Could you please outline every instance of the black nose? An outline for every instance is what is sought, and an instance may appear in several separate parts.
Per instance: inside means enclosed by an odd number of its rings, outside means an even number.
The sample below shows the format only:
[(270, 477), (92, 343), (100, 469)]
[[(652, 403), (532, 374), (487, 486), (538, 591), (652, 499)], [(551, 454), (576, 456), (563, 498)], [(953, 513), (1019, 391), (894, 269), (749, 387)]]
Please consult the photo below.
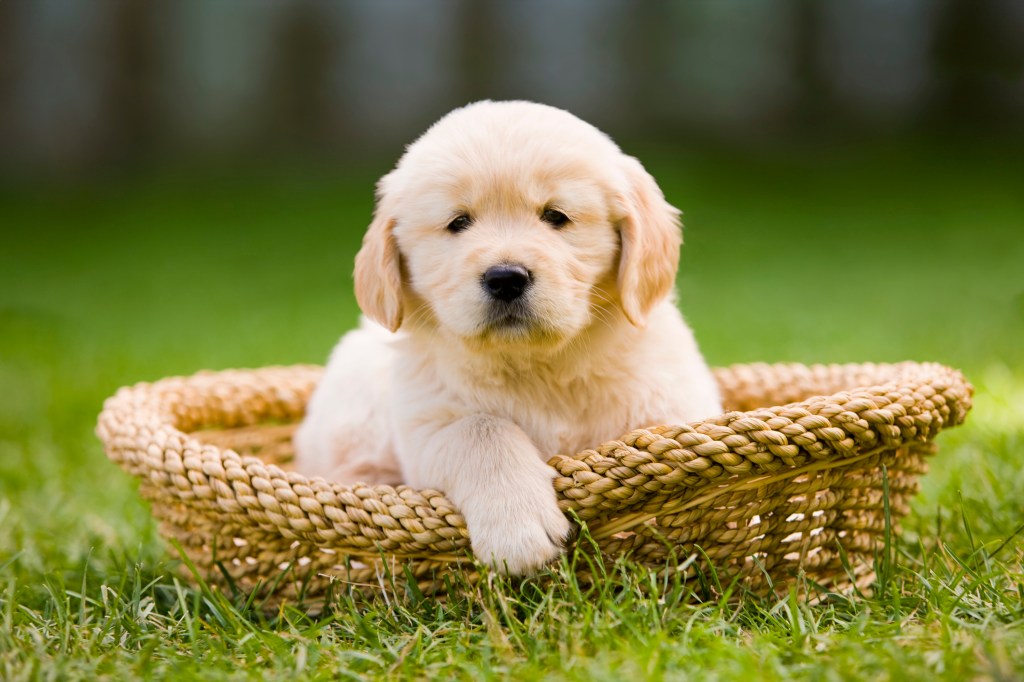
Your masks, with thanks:
[(518, 265), (506, 265), (491, 266), (484, 274), (482, 279), (485, 290), (494, 298), (507, 302), (512, 301), (520, 297), (529, 284), (530, 280), (530, 274), (525, 267)]

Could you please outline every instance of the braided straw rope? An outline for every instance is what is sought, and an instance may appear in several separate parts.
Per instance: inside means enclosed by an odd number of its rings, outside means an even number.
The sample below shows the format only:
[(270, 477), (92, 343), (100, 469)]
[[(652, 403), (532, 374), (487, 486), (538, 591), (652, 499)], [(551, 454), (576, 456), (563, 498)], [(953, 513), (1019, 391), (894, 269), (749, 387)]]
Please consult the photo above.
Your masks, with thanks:
[[(889, 487), (889, 518), (894, 524), (905, 514), (939, 430), (962, 422), (971, 406), (972, 388), (958, 371), (937, 364), (741, 365), (714, 371), (729, 412), (694, 424), (638, 429), (594, 449), (551, 458), (560, 507), (586, 522), (595, 544), (606, 557), (624, 554), (661, 572), (679, 570), (690, 580), (709, 563), (725, 578), (739, 578), (754, 591), (784, 590), (799, 576), (839, 590), (859, 577), (867, 579), (886, 530), (884, 487)], [(469, 561), (469, 540), (463, 516), (440, 492), (399, 486), (344, 485), (287, 471), (293, 430), (323, 369), (298, 366), (199, 374), (121, 389), (104, 404), (97, 431), (110, 458), (138, 479), (165, 536), (178, 542), (205, 580), (264, 592), (274, 599), (321, 596), (332, 581), (359, 586), (378, 585), (385, 570), (414, 576), (426, 593), (442, 589), (444, 568)], [(702, 562), (683, 561), (696, 551)]]

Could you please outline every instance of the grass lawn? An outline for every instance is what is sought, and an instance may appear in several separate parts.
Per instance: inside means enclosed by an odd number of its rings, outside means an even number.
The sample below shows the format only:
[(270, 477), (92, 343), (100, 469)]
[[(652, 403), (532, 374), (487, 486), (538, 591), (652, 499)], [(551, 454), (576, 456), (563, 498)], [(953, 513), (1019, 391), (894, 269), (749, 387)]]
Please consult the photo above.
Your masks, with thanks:
[(1024, 676), (1024, 170), (1020, 145), (906, 146), (748, 157), (640, 152), (672, 201), (684, 209), (687, 228), (680, 280), (681, 304), (713, 365), (757, 360), (814, 362), (936, 360), (964, 369), (977, 388), (975, 408), (964, 427), (940, 436), (940, 449), (895, 549), (895, 571), (870, 595), (813, 607), (791, 600), (702, 603), (670, 585), (641, 590), (649, 577), (626, 564), (610, 566), (608, 581), (581, 591), (562, 569), (550, 588), (485, 585), (475, 599), (339, 601), (328, 616), (312, 620), (295, 609), (264, 615), (240, 601), (194, 589), (177, 578), (176, 556), (163, 548), (132, 480), (107, 461), (92, 431), (102, 400), (120, 385), (212, 368), (322, 361), (336, 338), (357, 319), (348, 273), (370, 210), (373, 173), (174, 174), (61, 188), (25, 186), (0, 193), (0, 679), (256, 678), (260, 679), (398, 677), (406, 678), (703, 679), (1019, 679)]

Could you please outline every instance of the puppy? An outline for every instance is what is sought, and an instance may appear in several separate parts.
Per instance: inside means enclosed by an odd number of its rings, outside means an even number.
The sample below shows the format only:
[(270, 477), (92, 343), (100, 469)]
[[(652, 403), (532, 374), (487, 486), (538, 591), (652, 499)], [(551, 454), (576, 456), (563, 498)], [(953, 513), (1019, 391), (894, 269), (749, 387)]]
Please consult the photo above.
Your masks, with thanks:
[(667, 203), (652, 177), (599, 130), (564, 111), (535, 103), (482, 101), (450, 112), (410, 146), (395, 168), (379, 181), (375, 214), (355, 263), (355, 294), (368, 320), (344, 337), (334, 351), (295, 439), (298, 470), (339, 481), (398, 484), (441, 490), (462, 510), (476, 557), (509, 574), (530, 574), (557, 556), (571, 527), (557, 505), (547, 458), (558, 453), (574, 453), (643, 426), (691, 422), (721, 412), (718, 389), (674, 303), (673, 291), (681, 241), (678, 211)]

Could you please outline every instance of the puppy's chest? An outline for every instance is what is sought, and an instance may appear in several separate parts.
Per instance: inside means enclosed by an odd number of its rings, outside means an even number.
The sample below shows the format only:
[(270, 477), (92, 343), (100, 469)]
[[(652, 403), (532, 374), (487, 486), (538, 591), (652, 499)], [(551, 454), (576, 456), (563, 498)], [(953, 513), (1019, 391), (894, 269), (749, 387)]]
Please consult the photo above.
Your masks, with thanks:
[(488, 411), (499, 414), (520, 426), (530, 437), (544, 455), (572, 454), (621, 435), (635, 424), (631, 423), (637, 418), (631, 405), (612, 392), (607, 392), (584, 386), (573, 390), (537, 390), (528, 395), (505, 396), (505, 401), (497, 400), (490, 405)]
[(452, 421), (468, 415), (483, 413), (508, 420), (523, 430), (545, 458), (557, 454), (574, 454), (620, 436), (632, 429), (660, 422), (669, 402), (657, 381), (644, 381), (645, 390), (639, 393), (628, 388), (634, 372), (619, 372), (558, 379), (542, 371), (475, 372), (466, 367), (442, 366), (435, 362), (412, 362), (396, 366), (394, 397), (399, 419), (413, 424), (426, 421)]

